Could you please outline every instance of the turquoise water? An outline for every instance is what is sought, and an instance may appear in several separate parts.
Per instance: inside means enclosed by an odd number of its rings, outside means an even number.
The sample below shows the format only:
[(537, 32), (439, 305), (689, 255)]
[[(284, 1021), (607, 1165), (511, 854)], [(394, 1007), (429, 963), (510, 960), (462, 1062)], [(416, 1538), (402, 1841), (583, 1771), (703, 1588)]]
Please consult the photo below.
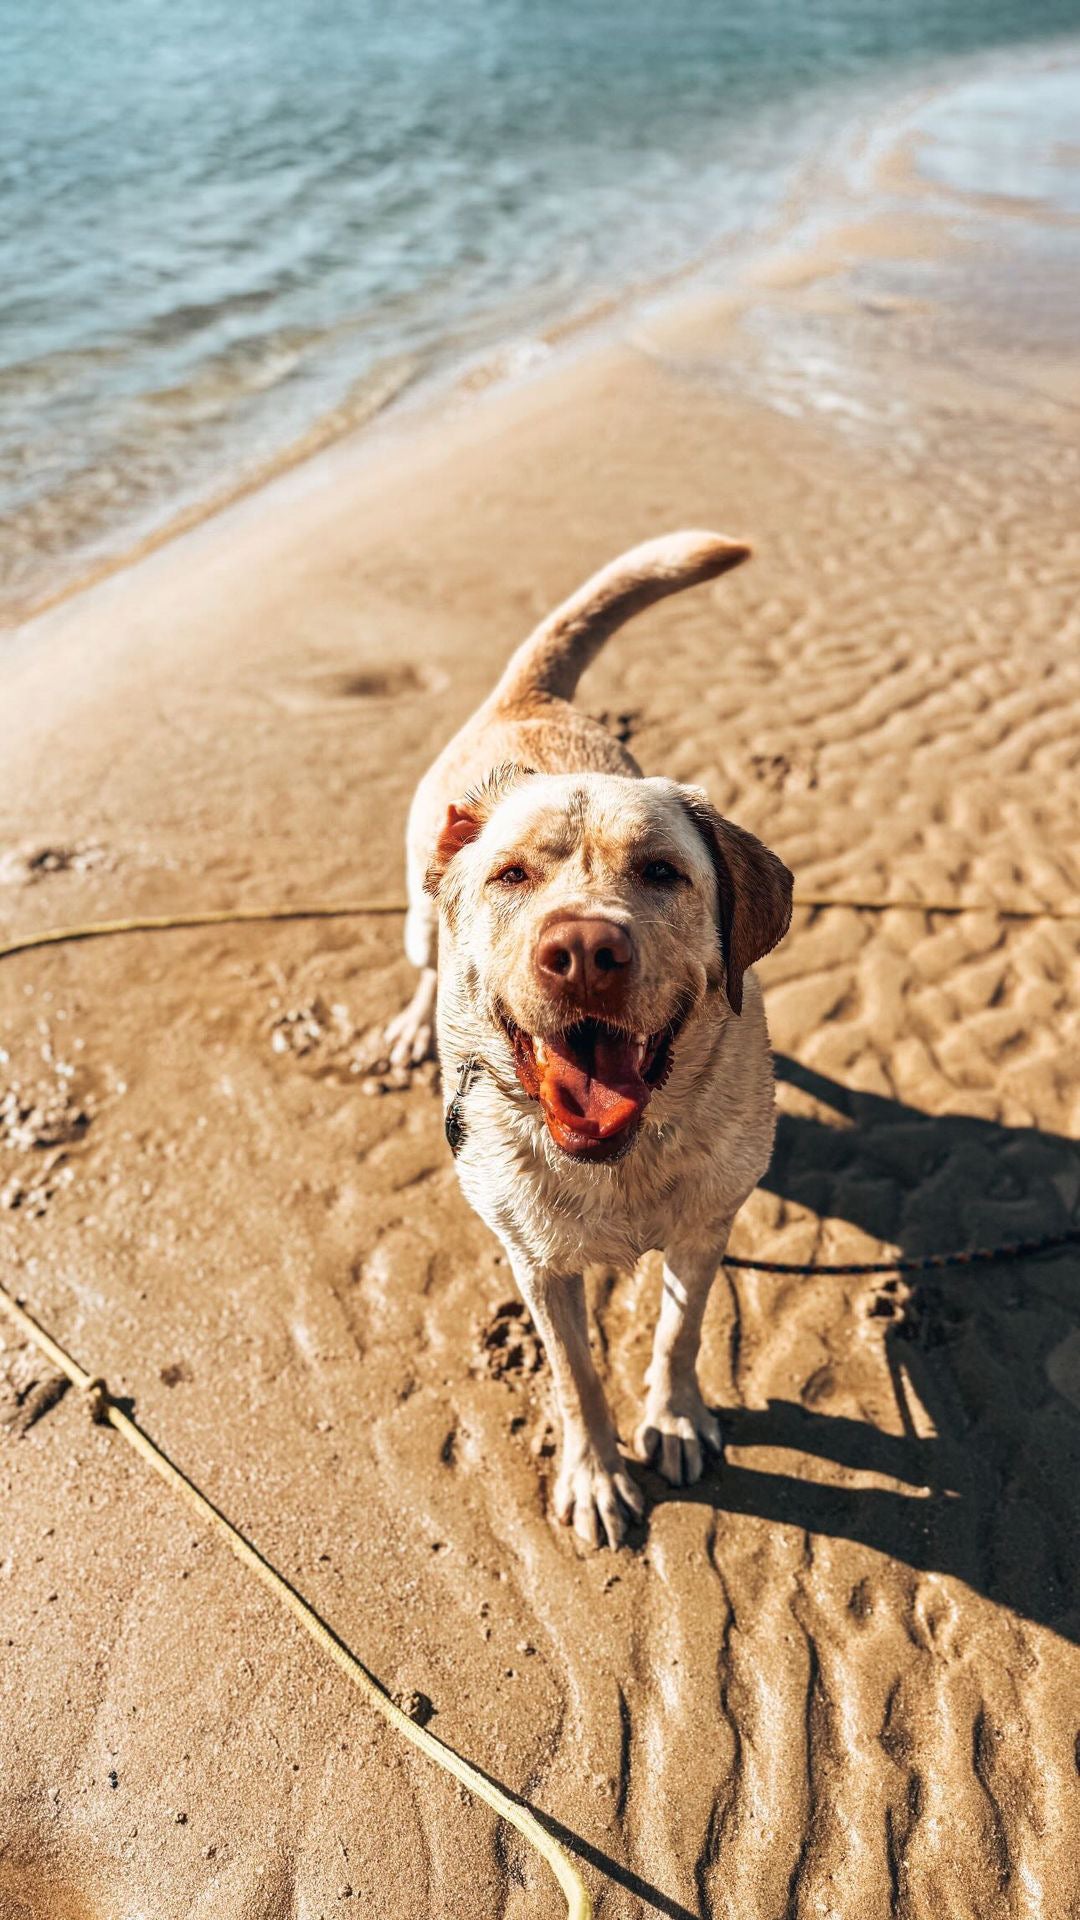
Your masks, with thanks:
[(530, 340), (549, 318), (752, 233), (774, 213), (799, 166), (843, 116), (952, 59), (1080, 30), (1080, 1), (766, 0), (747, 8), (690, 0), (446, 0), (437, 5), (330, 0), (0, 0), (0, 594), (10, 609), (56, 589), (90, 556), (118, 550), (174, 513), (274, 461), (320, 420), (342, 427), (410, 380), (508, 339)]

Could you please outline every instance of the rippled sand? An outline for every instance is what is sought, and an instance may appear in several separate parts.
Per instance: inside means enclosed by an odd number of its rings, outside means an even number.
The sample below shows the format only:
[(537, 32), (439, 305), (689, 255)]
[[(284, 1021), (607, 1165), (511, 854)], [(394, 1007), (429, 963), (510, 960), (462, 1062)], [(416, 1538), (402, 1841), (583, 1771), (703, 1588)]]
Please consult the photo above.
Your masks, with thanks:
[[(580, 1855), (602, 1916), (971, 1920), (1079, 1912), (1080, 1270), (1076, 1253), (917, 1279), (721, 1280), (707, 1321), (702, 1379), (728, 1421), (725, 1465), (687, 1495), (648, 1478), (649, 1519), (632, 1550), (586, 1557), (549, 1516), (553, 1431), (549, 1379), (497, 1249), (459, 1199), (433, 1087), (363, 1092), (363, 1038), (409, 985), (394, 923), (358, 921), (155, 935), (7, 960), (0, 973), (0, 1241), (5, 1276), (316, 1604), (391, 1689), (428, 1694), (437, 1731), (551, 1816)], [(738, 1222), (733, 1250), (764, 1259), (854, 1261), (1037, 1236), (1078, 1220), (1078, 919), (1001, 920), (994, 907), (1080, 912), (1077, 377), (1067, 354), (1004, 352), (993, 313), (928, 295), (995, 281), (985, 251), (944, 231), (935, 282), (924, 236), (896, 229), (893, 248), (840, 244), (832, 272), (777, 273), (743, 305), (657, 311), (535, 381), (460, 402), (408, 436), (337, 451), (49, 617), (5, 667), (1, 913), (11, 931), (118, 912), (364, 896), (398, 889), (403, 815), (417, 774), (535, 616), (598, 561), (661, 527), (710, 522), (755, 539), (757, 560), (732, 580), (651, 614), (613, 643), (583, 693), (625, 730), (646, 768), (693, 780), (784, 854), (802, 893), (910, 903), (885, 914), (807, 909), (764, 969), (783, 1113), (773, 1170)], [(156, 1916), (555, 1915), (559, 1896), (531, 1856), (376, 1722), (237, 1567), (8, 1334), (0, 1358), (0, 1911), (6, 1920)], [(632, 1430), (659, 1285), (656, 1261), (592, 1278), (597, 1357), (624, 1435)]]

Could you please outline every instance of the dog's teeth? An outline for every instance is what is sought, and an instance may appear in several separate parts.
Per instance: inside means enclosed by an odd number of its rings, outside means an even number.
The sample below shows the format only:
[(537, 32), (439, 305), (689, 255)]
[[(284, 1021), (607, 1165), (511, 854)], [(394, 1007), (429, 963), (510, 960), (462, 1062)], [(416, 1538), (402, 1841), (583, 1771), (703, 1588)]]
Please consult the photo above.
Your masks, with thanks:
[(534, 1056), (538, 1064), (544, 1065), (547, 1057), (547, 1050), (542, 1040), (538, 1038), (533, 1038), (533, 1048)]

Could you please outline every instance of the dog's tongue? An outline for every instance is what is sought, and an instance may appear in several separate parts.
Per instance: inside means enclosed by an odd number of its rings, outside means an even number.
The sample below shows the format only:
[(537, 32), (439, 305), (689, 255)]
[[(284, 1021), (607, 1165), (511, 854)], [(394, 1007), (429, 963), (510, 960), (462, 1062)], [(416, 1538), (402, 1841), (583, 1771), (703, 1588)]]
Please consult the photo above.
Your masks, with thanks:
[(547, 1042), (544, 1064), (537, 1063), (538, 1093), (550, 1130), (558, 1144), (571, 1152), (590, 1142), (605, 1141), (622, 1131), (643, 1112), (652, 1091), (641, 1075), (637, 1049), (630, 1037), (602, 1031), (596, 1035), (585, 1065), (579, 1053), (564, 1039)]

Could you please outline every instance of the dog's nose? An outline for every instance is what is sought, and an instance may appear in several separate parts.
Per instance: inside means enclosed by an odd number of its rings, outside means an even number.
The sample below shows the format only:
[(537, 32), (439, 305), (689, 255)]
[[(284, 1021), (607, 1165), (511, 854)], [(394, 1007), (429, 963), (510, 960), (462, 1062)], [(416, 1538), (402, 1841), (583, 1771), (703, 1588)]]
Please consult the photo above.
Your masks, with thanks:
[(624, 983), (634, 957), (634, 950), (629, 934), (617, 924), (600, 918), (567, 918), (546, 927), (536, 947), (535, 968), (541, 983), (548, 988), (556, 986), (581, 1002), (607, 994)]

